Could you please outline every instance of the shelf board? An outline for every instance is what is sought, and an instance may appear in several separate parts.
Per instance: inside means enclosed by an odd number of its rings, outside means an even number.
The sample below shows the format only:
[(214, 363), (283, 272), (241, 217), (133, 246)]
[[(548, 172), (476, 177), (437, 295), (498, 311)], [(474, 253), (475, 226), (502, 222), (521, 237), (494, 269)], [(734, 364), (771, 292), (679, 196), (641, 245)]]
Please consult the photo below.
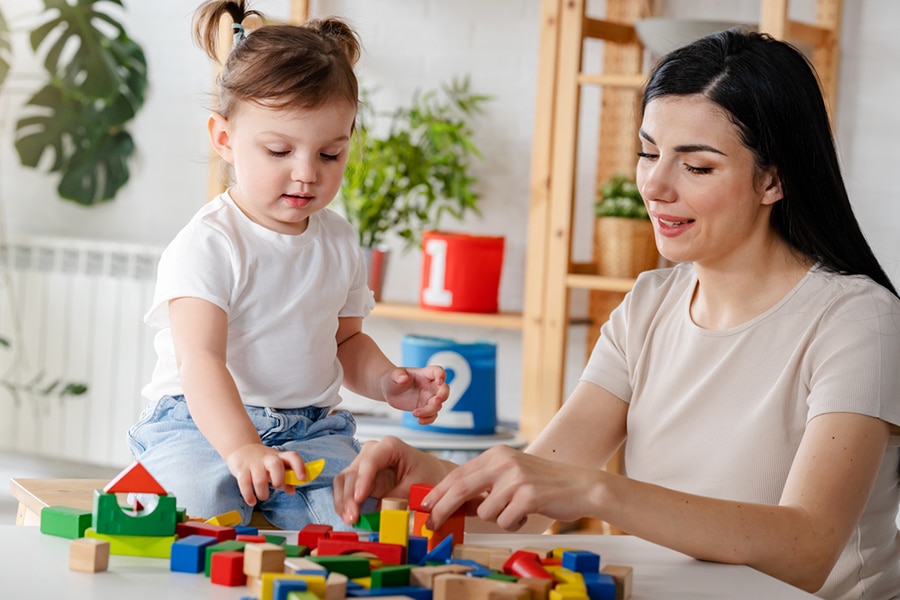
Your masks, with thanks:
[(585, 274), (569, 274), (566, 278), (566, 285), (571, 288), (585, 289), (598, 291), (617, 292), (626, 293), (631, 290), (634, 280), (629, 278), (619, 278)]
[(642, 73), (638, 74), (597, 74), (583, 73), (578, 75), (578, 83), (582, 85), (586, 84), (613, 87), (617, 87), (638, 90), (642, 88), (645, 84), (647, 79), (647, 74)]
[(383, 318), (414, 320), (466, 325), (479, 327), (518, 330), (522, 329), (523, 319), (520, 313), (503, 312), (497, 313), (475, 313), (440, 311), (425, 309), (416, 304), (389, 302), (378, 302), (370, 315)]

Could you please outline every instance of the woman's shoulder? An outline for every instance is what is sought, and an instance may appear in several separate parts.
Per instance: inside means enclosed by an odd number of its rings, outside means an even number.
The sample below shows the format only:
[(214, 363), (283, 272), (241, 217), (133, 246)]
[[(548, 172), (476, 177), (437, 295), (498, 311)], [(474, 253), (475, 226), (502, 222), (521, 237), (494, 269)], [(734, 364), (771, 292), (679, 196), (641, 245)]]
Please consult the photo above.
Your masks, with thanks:
[(807, 300), (815, 300), (827, 302), (833, 312), (857, 311), (868, 312), (874, 311), (880, 314), (900, 314), (900, 299), (889, 290), (865, 275), (847, 274), (838, 273), (818, 266), (811, 269), (803, 294)]

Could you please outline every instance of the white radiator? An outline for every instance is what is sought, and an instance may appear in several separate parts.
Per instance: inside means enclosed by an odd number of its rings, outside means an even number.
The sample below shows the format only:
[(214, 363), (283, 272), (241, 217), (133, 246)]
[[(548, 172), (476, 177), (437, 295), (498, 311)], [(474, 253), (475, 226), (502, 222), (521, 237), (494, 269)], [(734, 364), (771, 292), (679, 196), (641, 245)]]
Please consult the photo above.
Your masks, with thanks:
[[(10, 348), (0, 348), (0, 448), (104, 465), (125, 466), (131, 462), (125, 439), (127, 428), (136, 420), (144, 404), (139, 391), (149, 379), (155, 360), (152, 344), (153, 331), (141, 320), (151, 301), (160, 249), (132, 244), (52, 238), (18, 238), (0, 246), (0, 337), (8, 339)], [(65, 397), (26, 390), (43, 390), (55, 380), (84, 383), (89, 389), (82, 395)], [(11, 392), (10, 383), (20, 391)]]

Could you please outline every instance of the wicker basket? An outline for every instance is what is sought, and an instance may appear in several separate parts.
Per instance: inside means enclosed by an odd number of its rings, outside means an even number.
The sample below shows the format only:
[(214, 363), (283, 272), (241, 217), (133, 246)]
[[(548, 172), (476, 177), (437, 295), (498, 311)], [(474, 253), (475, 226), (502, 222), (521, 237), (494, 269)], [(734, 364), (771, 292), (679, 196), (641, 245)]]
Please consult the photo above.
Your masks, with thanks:
[(597, 221), (595, 239), (595, 255), (599, 275), (612, 277), (635, 278), (640, 272), (656, 268), (659, 262), (659, 256), (654, 237), (653, 227), (649, 220), (614, 217), (599, 217)]

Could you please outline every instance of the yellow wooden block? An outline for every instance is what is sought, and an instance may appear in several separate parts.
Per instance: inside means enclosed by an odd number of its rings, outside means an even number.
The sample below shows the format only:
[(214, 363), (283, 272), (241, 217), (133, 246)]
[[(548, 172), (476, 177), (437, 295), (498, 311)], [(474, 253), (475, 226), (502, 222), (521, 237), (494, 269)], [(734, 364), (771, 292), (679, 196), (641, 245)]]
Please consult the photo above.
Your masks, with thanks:
[(361, 586), (366, 589), (371, 589), (371, 577), (364, 577), (360, 578), (355, 578), (351, 580), (353, 582)]
[(586, 592), (586, 587), (583, 576), (577, 572), (560, 566), (550, 565), (543, 566), (547, 572), (554, 576), (558, 583), (557, 588), (563, 586), (567, 588), (578, 589)]
[(206, 520), (206, 523), (218, 526), (227, 527), (233, 527), (241, 524), (242, 520), (240, 513), (236, 510), (231, 511), (218, 515)]
[(381, 509), (380, 513), (379, 530), (379, 543), (399, 544), (407, 548), (409, 539), (409, 510), (403, 510)]
[(325, 463), (325, 459), (319, 459), (307, 462), (306, 462), (304, 466), (306, 473), (306, 477), (302, 480), (295, 475), (294, 471), (289, 469), (285, 471), (285, 483), (289, 485), (298, 486), (304, 485), (309, 483), (318, 477), (324, 469)]
[(177, 536), (144, 536), (122, 535), (99, 534), (92, 528), (88, 528), (85, 532), (85, 537), (107, 541), (110, 545), (110, 554), (117, 555), (139, 556), (155, 558), (170, 558), (172, 545)]
[(565, 584), (561, 584), (550, 590), (548, 600), (590, 600), (585, 590), (581, 590), (576, 587)]
[(260, 595), (260, 600), (273, 600), (273, 595), (274, 581), (277, 579), (302, 580), (306, 582), (308, 590), (320, 598), (324, 598), (326, 593), (326, 577), (322, 575), (271, 573), (267, 572), (261, 574), (260, 580), (261, 584)]

